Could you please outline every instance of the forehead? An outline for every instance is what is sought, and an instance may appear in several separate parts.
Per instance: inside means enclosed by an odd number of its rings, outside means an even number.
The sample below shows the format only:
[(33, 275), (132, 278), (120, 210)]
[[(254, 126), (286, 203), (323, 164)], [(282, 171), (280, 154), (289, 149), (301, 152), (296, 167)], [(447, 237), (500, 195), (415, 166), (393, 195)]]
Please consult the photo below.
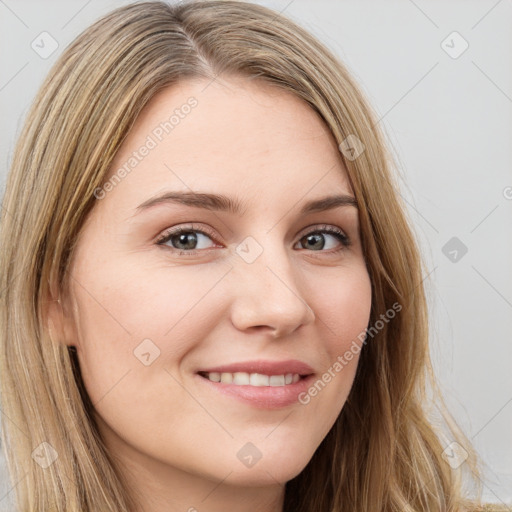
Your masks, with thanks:
[(317, 113), (303, 101), (290, 93), (264, 82), (231, 77), (214, 81), (198, 80), (184, 81), (162, 90), (145, 106), (117, 154), (111, 168), (110, 177), (123, 167), (128, 172), (108, 199), (132, 203), (145, 196), (169, 189), (210, 191), (243, 198), (256, 205), (264, 201), (283, 203), (284, 196), (293, 197), (295, 201), (308, 194), (315, 196), (334, 192), (351, 193), (349, 182), (335, 141), (328, 128)]

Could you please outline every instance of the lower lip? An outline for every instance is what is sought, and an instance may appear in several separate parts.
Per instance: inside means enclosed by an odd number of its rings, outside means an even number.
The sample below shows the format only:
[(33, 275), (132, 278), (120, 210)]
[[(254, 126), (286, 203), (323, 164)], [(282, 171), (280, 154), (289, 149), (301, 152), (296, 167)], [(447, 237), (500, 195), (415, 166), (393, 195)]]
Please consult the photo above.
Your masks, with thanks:
[(195, 375), (200, 381), (213, 390), (232, 397), (252, 406), (265, 409), (277, 409), (292, 405), (298, 402), (300, 394), (307, 391), (311, 384), (314, 378), (314, 373), (301, 379), (295, 383), (283, 386), (262, 386), (238, 385), (214, 382), (198, 374)]

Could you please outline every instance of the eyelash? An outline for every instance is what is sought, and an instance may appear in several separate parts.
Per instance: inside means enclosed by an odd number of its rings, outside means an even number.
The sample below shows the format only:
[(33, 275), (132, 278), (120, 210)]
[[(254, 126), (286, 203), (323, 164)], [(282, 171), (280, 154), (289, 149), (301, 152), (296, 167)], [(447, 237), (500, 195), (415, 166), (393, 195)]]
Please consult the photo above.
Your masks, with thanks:
[[(199, 229), (192, 224), (191, 225), (174, 228), (165, 232), (156, 240), (156, 244), (177, 253), (179, 255), (194, 256), (201, 252), (207, 251), (211, 249), (198, 249), (185, 251), (164, 245), (173, 237), (185, 233), (191, 233), (189, 232), (199, 233), (207, 236), (215, 242), (215, 235), (210, 230), (205, 228)], [(306, 236), (319, 233), (327, 233), (333, 235), (341, 242), (342, 246), (338, 249), (325, 251), (322, 250), (310, 252), (324, 252), (330, 254), (335, 254), (348, 248), (352, 243), (349, 237), (341, 230), (333, 226), (325, 225), (316, 226), (313, 230), (302, 235), (299, 241)]]

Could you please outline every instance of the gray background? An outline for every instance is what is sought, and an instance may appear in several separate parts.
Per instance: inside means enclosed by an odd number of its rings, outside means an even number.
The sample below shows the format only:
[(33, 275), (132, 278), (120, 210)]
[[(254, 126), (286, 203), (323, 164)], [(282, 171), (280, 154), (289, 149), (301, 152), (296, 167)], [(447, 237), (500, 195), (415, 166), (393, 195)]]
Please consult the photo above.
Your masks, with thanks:
[[(432, 356), (449, 406), (487, 465), (483, 496), (489, 501), (510, 503), (512, 499), (512, 210), (512, 0), (434, 2), (425, 0), (348, 1), (278, 0), (256, 2), (275, 8), (312, 31), (344, 60), (377, 110), (398, 161), (401, 185), (430, 272), (425, 275), (432, 321)], [(55, 58), (79, 32), (108, 10), (131, 2), (112, 1), (28, 1), (0, 0), (0, 175), (2, 191), (15, 140), (33, 96)], [(30, 47), (45, 30), (58, 42), (58, 49), (45, 59)], [(0, 478), (0, 510), (11, 510), (12, 484), (4, 473)], [(470, 47), (457, 57), (465, 42), (450, 34), (456, 30)]]

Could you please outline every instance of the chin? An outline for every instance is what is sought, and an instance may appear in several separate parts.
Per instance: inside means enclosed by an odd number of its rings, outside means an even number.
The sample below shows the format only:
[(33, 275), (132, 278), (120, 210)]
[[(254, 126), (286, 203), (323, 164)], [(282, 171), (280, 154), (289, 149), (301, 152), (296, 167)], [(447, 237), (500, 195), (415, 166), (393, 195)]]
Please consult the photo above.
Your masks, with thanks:
[(234, 485), (241, 485), (251, 487), (258, 487), (278, 484), (283, 485), (297, 476), (308, 464), (309, 460), (296, 460), (284, 456), (282, 452), (277, 456), (277, 460), (273, 458), (263, 462), (263, 458), (251, 467), (245, 467), (241, 464), (240, 466), (233, 469), (233, 473), (228, 478), (229, 482)]

